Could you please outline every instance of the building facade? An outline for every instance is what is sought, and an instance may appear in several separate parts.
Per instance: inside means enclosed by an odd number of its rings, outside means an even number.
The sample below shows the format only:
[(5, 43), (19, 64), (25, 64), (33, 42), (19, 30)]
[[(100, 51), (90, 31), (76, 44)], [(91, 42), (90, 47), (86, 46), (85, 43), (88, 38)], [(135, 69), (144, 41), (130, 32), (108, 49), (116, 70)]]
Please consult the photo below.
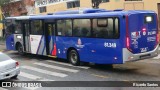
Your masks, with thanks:
[[(35, 12), (36, 14), (45, 13), (50, 13), (54, 12), (59, 11), (70, 9), (87, 8), (92, 8), (92, 0), (35, 0), (35, 10), (36, 8)], [(132, 10), (152, 10), (158, 13), (160, 5), (160, 0), (102, 0), (102, 2), (99, 6), (99, 8), (101, 8), (109, 10), (119, 9)]]
[[(71, 9), (89, 8), (92, 8), (92, 0), (35, 0), (35, 14), (41, 14), (54, 13), (54, 12), (66, 10)], [(120, 9), (129, 10), (152, 10), (156, 12), (158, 14), (159, 20), (160, 22), (160, 0), (102, 0), (102, 2), (99, 6), (99, 8), (110, 10)]]
[(2, 33), (3, 27), (3, 15), (1, 10), (1, 6), (0, 9), (0, 36), (1, 38), (3, 31)]

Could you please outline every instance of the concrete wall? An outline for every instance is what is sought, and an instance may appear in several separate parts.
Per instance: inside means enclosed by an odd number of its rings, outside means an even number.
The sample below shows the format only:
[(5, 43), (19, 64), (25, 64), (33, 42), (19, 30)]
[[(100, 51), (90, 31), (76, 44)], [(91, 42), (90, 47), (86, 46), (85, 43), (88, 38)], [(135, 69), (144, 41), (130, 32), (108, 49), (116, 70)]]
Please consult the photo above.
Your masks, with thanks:
[[(158, 12), (157, 5), (157, 3), (160, 3), (160, 0), (150, 0), (136, 1), (132, 1), (116, 0), (110, 0), (110, 2), (101, 3), (99, 7), (102, 8), (109, 10), (119, 9), (132, 10), (154, 10), (152, 11)], [(65, 2), (61, 3), (60, 3), (52, 5), (48, 5), (47, 7), (47, 11), (46, 13), (54, 12), (58, 11), (67, 10), (67, 7)], [(80, 7), (78, 8), (92, 8), (92, 5), (91, 0), (80, 0)], [(39, 9), (40, 8), (36, 7), (36, 14), (39, 14)], [(77, 9), (76, 7), (75, 9)], [(45, 14), (44, 12), (43, 14)]]
[(147, 10), (152, 10), (156, 12), (157, 14), (158, 12), (157, 4), (160, 3), (160, 0), (144, 0), (144, 9)]
[(91, 0), (80, 0), (80, 8), (92, 8), (92, 5)]
[(108, 2), (100, 4), (100, 8), (104, 8), (108, 10), (120, 9), (131, 10), (152, 10), (156, 12), (157, 13), (158, 13), (157, 4), (158, 3), (160, 3), (160, 0), (150, 0), (136, 1), (131, 1), (117, 0), (110, 0), (110, 2)]

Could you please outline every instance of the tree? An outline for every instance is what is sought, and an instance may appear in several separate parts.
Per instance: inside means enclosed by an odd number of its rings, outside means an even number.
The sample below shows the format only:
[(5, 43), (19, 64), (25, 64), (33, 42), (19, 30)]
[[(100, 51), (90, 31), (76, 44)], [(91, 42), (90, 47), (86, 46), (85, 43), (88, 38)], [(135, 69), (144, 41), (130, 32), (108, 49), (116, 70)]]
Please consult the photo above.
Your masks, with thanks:
[[(9, 8), (10, 10), (9, 3), (14, 0), (0, 0), (0, 9), (2, 10), (2, 14), (5, 18), (4, 12), (8, 12)], [(8, 7), (4, 9), (3, 7), (6, 6), (8, 5)]]
[(3, 13), (3, 16), (6, 17), (11, 16), (15, 16), (26, 15), (27, 13), (26, 6), (24, 2), (26, 0), (1, 0), (1, 9)]
[(0, 5), (1, 7), (9, 3), (11, 0), (0, 0)]
[(95, 8), (99, 8), (99, 4), (102, 3), (103, 0), (92, 0), (92, 7)]

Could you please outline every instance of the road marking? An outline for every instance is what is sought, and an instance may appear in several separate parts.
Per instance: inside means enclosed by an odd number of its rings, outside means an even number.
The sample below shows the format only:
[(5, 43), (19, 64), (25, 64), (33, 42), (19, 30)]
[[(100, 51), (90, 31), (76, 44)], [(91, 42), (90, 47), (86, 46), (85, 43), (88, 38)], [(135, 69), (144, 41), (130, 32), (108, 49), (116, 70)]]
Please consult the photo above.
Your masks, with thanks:
[(96, 77), (103, 78), (110, 78), (107, 76), (99, 75), (95, 74), (90, 74)]
[(41, 73), (50, 75), (60, 77), (64, 77), (68, 76), (68, 75), (61, 73), (53, 72), (41, 69), (29, 66), (23, 66), (20, 68), (22, 68), (34, 71)]
[(9, 90), (7, 89), (0, 87), (0, 90)]
[[(56, 80), (47, 79), (37, 76), (23, 72), (21, 71), (19, 75), (19, 76), (27, 78), (32, 80), (33, 82), (33, 80), (38, 81), (54, 81)], [(38, 87), (22, 87), (30, 90), (34, 90), (40, 88)], [(0, 90), (1, 90), (1, 89), (0, 88)]]
[(30, 90), (35, 90), (39, 88), (40, 87), (23, 87)]
[(89, 69), (91, 67), (81, 66), (74, 66), (70, 64), (66, 63), (58, 62), (49, 60), (45, 60), (48, 62), (58, 64), (68, 66), (80, 68), (85, 69)]
[(26, 73), (21, 71), (19, 75), (19, 76), (23, 77), (34, 80), (39, 81), (56, 81), (54, 80), (46, 79), (41, 77), (30, 74)]
[(57, 66), (53, 65), (55, 66), (51, 65), (50, 65), (42, 63), (34, 63), (34, 64), (42, 66), (49, 68), (61, 70), (75, 73), (79, 72), (79, 70), (77, 70), (66, 68), (61, 67)]

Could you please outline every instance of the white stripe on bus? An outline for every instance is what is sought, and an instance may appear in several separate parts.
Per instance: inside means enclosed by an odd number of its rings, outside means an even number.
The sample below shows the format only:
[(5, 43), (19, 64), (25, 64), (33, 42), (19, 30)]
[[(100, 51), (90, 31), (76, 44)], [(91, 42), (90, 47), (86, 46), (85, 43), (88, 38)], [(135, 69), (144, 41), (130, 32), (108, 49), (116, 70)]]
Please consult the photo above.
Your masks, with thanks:
[(58, 64), (68, 66), (80, 68), (85, 69), (89, 69), (91, 67), (81, 66), (74, 66), (70, 64), (66, 63), (58, 62), (49, 60), (45, 60), (48, 62)]
[(56, 69), (64, 71), (72, 72), (75, 73), (80, 71), (78, 70), (77, 70), (66, 68), (61, 67), (57, 66), (53, 65), (55, 66), (51, 65), (50, 65), (42, 63), (34, 63), (34, 64), (42, 66), (49, 68)]
[(38, 76), (26, 73), (21, 71), (19, 75), (19, 76), (27, 78), (32, 80), (41, 81), (56, 81), (54, 80), (46, 79)]
[(34, 71), (41, 73), (50, 75), (60, 77), (64, 77), (68, 76), (68, 75), (61, 73), (53, 72), (41, 69), (29, 66), (23, 66), (20, 68), (22, 68)]

